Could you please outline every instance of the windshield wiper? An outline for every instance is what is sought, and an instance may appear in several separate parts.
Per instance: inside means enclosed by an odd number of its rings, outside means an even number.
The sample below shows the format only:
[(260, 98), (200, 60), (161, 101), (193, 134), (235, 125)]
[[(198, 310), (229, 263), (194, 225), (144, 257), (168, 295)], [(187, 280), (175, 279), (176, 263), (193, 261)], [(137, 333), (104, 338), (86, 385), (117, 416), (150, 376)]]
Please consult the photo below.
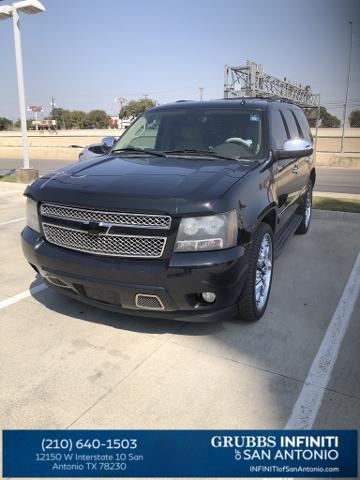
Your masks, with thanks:
[(123, 152), (139, 153), (144, 154), (154, 155), (155, 156), (162, 157), (166, 156), (163, 153), (151, 150), (147, 150), (136, 147), (127, 147), (125, 148), (121, 148), (112, 150), (110, 153)]
[(216, 153), (215, 151), (203, 149), (181, 149), (177, 150), (173, 150), (165, 151), (162, 153), (169, 154), (182, 154), (197, 155), (201, 156), (214, 157), (227, 160), (236, 160), (236, 158), (226, 156)]

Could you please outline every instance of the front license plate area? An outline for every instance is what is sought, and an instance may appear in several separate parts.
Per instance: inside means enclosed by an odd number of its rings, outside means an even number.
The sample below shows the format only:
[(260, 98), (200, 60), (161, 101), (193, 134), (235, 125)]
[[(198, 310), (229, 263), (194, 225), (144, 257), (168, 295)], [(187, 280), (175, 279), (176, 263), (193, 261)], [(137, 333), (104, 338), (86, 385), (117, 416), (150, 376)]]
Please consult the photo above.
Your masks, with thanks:
[(88, 298), (108, 304), (121, 306), (121, 302), (119, 293), (115, 290), (103, 289), (97, 287), (87, 286), (85, 288), (86, 295)]

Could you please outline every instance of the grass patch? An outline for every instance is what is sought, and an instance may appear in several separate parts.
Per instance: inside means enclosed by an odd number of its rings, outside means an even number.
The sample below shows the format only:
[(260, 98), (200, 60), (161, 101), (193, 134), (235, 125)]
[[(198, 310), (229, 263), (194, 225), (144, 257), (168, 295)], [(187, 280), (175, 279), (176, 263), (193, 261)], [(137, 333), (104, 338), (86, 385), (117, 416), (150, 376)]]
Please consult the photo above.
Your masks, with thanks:
[(5, 182), (10, 182), (14, 183), (16, 182), (16, 178), (15, 175), (10, 175), (6, 176), (0, 177), (0, 181)]
[(347, 212), (356, 213), (360, 213), (360, 200), (353, 200), (349, 199), (339, 198), (319, 197), (313, 197), (313, 208), (322, 210), (326, 210)]

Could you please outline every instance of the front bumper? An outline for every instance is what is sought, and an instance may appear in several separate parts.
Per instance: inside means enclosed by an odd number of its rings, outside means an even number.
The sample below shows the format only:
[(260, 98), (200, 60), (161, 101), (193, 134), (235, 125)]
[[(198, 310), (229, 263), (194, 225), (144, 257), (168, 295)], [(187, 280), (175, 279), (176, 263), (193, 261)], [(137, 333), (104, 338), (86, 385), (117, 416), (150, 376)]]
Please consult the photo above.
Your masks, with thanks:
[[(101, 257), (77, 252), (58, 247), (47, 242), (40, 235), (26, 226), (22, 233), (22, 245), (24, 254), (29, 263), (46, 279), (50, 277), (58, 279), (70, 287), (51, 286), (62, 293), (97, 307), (130, 315), (198, 322), (205, 322), (222, 318), (231, 318), (237, 310), (237, 303), (247, 275), (247, 251), (241, 246), (222, 251), (187, 253), (176, 253), (166, 260), (147, 260)], [(136, 307), (135, 298), (137, 294), (156, 295), (162, 302), (165, 310), (147, 310)], [(201, 300), (200, 293), (210, 291), (216, 293), (216, 301), (212, 304), (208, 304)]]

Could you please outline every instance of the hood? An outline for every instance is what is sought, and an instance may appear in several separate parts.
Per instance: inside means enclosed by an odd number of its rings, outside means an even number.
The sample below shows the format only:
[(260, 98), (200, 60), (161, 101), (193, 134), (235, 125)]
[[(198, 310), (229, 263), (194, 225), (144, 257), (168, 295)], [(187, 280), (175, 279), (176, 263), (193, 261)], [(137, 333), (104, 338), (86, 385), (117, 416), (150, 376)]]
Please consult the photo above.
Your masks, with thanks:
[(211, 211), (214, 206), (214, 201), (221, 198), (232, 185), (254, 167), (254, 164), (229, 160), (187, 157), (124, 156), (112, 155), (76, 164), (43, 177), (33, 184), (27, 192), (39, 201), (108, 209), (110, 208), (145, 211), (155, 211), (173, 213)]

